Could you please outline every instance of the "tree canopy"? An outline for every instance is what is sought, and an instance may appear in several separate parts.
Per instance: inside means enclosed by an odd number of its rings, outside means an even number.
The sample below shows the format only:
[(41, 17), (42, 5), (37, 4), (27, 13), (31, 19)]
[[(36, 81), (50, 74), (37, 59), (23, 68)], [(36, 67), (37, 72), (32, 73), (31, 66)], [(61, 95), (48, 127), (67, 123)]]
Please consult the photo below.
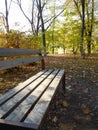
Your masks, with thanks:
[[(1, 7), (0, 10), (0, 46), (10, 47), (14, 47), (35, 48), (40, 49), (44, 52), (45, 56), (47, 52), (52, 53), (58, 53), (59, 48), (60, 48), (64, 49), (62, 53), (74, 53), (72, 54), (80, 53), (83, 57), (86, 53), (89, 55), (92, 53), (96, 53), (98, 50), (97, 26), (98, 20), (97, 18), (98, 12), (97, 6), (98, 4), (97, 0), (83, 0), (85, 1), (79, 0), (30, 0), (27, 5), (23, 4), (26, 2), (23, 0), (6, 0), (2, 2), (5, 11), (3, 11)], [(10, 16), (13, 7), (21, 12), (21, 17), (25, 18), (28, 22), (29, 23), (24, 26), (26, 26), (30, 25), (28, 29), (23, 32), (22, 30), (11, 28), (11, 20), (12, 20)], [(15, 26), (19, 27), (20, 25), (21, 24), (16, 21)]]

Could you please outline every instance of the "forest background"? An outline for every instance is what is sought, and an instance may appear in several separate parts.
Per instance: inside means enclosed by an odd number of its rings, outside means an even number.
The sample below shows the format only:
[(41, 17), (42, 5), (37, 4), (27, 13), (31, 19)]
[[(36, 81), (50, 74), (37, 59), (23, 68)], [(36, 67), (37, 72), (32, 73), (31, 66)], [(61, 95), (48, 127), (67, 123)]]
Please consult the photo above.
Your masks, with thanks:
[(24, 48), (37, 49), (42, 50), (45, 56), (47, 53), (52, 54), (59, 54), (57, 53), (63, 54), (67, 53), (74, 54), (81, 54), (84, 58), (85, 54), (91, 55), (89, 54), (93, 53), (97, 53), (98, 51), (98, 24), (97, 26), (98, 20), (98, 1), (96, 0), (5, 0), (1, 2), (0, 3), (0, 47), (17, 48)]

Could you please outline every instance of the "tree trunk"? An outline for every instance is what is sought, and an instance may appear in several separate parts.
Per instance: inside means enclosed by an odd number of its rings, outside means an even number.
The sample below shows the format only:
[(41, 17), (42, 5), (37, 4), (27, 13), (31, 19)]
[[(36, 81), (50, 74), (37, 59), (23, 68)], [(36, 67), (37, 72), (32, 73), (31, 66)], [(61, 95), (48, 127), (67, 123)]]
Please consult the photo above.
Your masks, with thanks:
[(89, 13), (87, 13), (88, 15), (87, 14), (88, 20), (88, 25), (89, 23), (88, 29), (88, 33), (87, 31), (88, 36), (87, 45), (87, 51), (89, 56), (91, 54), (91, 50), (92, 36), (93, 29), (94, 21), (94, 0), (92, 0), (92, 4), (91, 17), (90, 17)]
[(8, 5), (7, 0), (5, 0), (5, 4), (6, 14), (5, 18), (6, 22), (6, 31), (9, 32), (9, 27), (8, 16), (9, 12), (8, 14)]
[(43, 44), (44, 56), (46, 56), (46, 41), (45, 30), (43, 18), (42, 12), (41, 1), (42, 0), (39, 0), (39, 4), (38, 7), (41, 20), (41, 24), (42, 32), (42, 38)]
[(91, 53), (91, 42), (90, 40), (87, 44), (87, 50), (89, 56)]
[(82, 20), (81, 33), (81, 38), (80, 49), (81, 57), (82, 55), (84, 59), (85, 54), (84, 53), (84, 49), (83, 45), (84, 41), (84, 37), (85, 25), (85, 0), (81, 0), (82, 10)]

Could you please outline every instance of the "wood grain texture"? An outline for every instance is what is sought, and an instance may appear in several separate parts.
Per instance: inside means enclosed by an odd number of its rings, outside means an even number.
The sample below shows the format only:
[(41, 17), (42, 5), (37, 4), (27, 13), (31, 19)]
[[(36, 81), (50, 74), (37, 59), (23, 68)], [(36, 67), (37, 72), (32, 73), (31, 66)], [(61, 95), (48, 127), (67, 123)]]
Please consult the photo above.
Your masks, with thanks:
[(25, 49), (15, 48), (0, 48), (0, 57), (4, 57), (13, 56), (23, 55), (30, 54), (40, 54), (42, 53), (38, 50)]
[(0, 60), (0, 70), (2, 70), (12, 68), (17, 66), (24, 65), (35, 62), (39, 61), (43, 58), (40, 56), (34, 56), (30, 57), (24, 58), (19, 58), (8, 60)]
[(42, 81), (46, 79), (46, 77), (53, 71), (51, 70), (50, 70), (46, 72), (33, 82), (27, 86), (21, 91), (14, 96), (9, 100), (7, 102), (0, 106), (0, 117), (1, 119), (4, 115), (5, 117), (5, 114), (9, 113), (9, 111), (13, 111), (11, 110), (15, 109), (15, 107), (19, 104), (24, 100), (25, 100), (26, 97), (39, 85)]
[[(8, 120), (21, 121), (22, 119), (25, 115), (30, 109), (33, 109), (33, 106), (37, 104), (36, 103), (37, 101), (47, 88), (48, 86), (52, 81), (55, 77), (56, 73), (57, 75), (58, 70), (55, 71), (48, 76), (34, 91), (19, 105), (10, 115), (5, 118)], [(18, 113), (19, 111), (19, 115)]]
[(28, 79), (25, 81), (21, 83), (12, 89), (7, 92), (1, 96), (0, 97), (0, 105), (6, 102), (7, 100), (8, 99), (9, 99), (15, 95), (25, 87), (38, 78), (43, 74), (47, 71), (46, 70), (42, 70), (44, 71), (41, 71)]
[(54, 79), (45, 92), (37, 103), (33, 110), (32, 110), (28, 116), (25, 120), (24, 122), (27, 123), (33, 123), (37, 125), (39, 129), (41, 123), (48, 108), (50, 103), (51, 103), (53, 97), (56, 91), (57, 87), (58, 87), (61, 80), (62, 80), (62, 76), (64, 75), (64, 70), (61, 70)]
[(9, 91), (2, 96), (0, 98), (0, 129), (4, 129), (17, 130), (39, 130), (39, 129), (43, 124), (44, 118), (45, 118), (50, 106), (54, 96), (55, 96), (56, 93), (59, 86), (64, 79), (65, 73), (65, 72), (63, 69), (59, 70), (58, 69), (52, 70), (54, 69), (50, 69), (48, 70), (44, 70), (31, 77), (27, 80), (21, 84), (14, 88)]

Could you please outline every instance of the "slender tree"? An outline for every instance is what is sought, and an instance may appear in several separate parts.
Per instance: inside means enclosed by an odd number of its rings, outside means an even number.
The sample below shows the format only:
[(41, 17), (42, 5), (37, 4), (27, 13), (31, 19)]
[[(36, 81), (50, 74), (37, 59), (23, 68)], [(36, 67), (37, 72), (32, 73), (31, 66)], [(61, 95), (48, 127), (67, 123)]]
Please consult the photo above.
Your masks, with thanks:
[[(63, 9), (58, 13), (54, 16), (55, 15), (51, 15), (48, 19), (45, 19), (45, 17), (44, 13), (46, 9), (46, 4), (47, 6), (49, 1), (50, 2), (49, 0), (32, 0), (32, 7), (31, 18), (29, 18), (29, 17), (25, 12), (23, 9), (22, 4), (22, 0), (17, 0), (17, 4), (18, 4), (22, 12), (29, 22), (31, 26), (33, 34), (40, 35), (38, 34), (42, 32), (42, 37), (43, 45), (44, 55), (46, 55), (46, 38), (45, 33), (47, 29), (51, 26), (54, 21), (65, 9)], [(38, 24), (35, 24), (36, 23)]]
[[(54, 55), (54, 47), (55, 49), (54, 45), (55, 39), (54, 34), (55, 36), (55, 30), (54, 32), (55, 28), (55, 19), (52, 25), (52, 52)], [(53, 9), (54, 17), (56, 15), (55, 12), (55, 0), (53, 2)]]
[(87, 20), (86, 25), (87, 23), (86, 29), (86, 33), (85, 31), (86, 35), (87, 47), (88, 56), (89, 55), (91, 54), (92, 37), (93, 30), (94, 22), (94, 0), (90, 0), (92, 1), (86, 1), (86, 8)]
[[(80, 17), (82, 25), (81, 23), (81, 32), (80, 39), (81, 39), (80, 42), (81, 40), (80, 45), (80, 50), (81, 56), (84, 56), (84, 45), (83, 47), (84, 43), (84, 39), (85, 29), (85, 0), (73, 0), (74, 3), (76, 7), (78, 13)], [(80, 8), (81, 5), (81, 10)]]
[(81, 33), (81, 39), (80, 48), (81, 56), (85, 57), (84, 56), (84, 47), (83, 49), (84, 40), (85, 26), (85, 0), (81, 0), (82, 10), (82, 20)]
[(6, 22), (6, 29), (8, 33), (9, 31), (9, 25), (8, 16), (9, 14), (8, 9), (8, 5), (7, 0), (5, 0), (5, 4), (6, 14), (5, 18)]
[(94, 22), (94, 0), (73, 0), (74, 3), (76, 8), (81, 20), (82, 25), (81, 28), (81, 38), (80, 49), (81, 55), (83, 54), (84, 56), (84, 39), (85, 37), (85, 42), (87, 45), (87, 51), (88, 55), (91, 54), (92, 37)]
[(12, 1), (13, 0), (10, 0), (10, 3), (8, 5), (8, 0), (5, 0), (5, 21), (6, 31), (9, 32), (9, 13)]
[[(43, 9), (42, 5), (41, 0), (36, 0), (37, 5), (39, 14), (40, 14), (41, 24), (42, 34), (43, 46), (44, 52), (44, 56), (46, 56), (46, 42), (45, 29), (43, 17)], [(44, 4), (43, 7), (45, 4), (44, 2)]]

